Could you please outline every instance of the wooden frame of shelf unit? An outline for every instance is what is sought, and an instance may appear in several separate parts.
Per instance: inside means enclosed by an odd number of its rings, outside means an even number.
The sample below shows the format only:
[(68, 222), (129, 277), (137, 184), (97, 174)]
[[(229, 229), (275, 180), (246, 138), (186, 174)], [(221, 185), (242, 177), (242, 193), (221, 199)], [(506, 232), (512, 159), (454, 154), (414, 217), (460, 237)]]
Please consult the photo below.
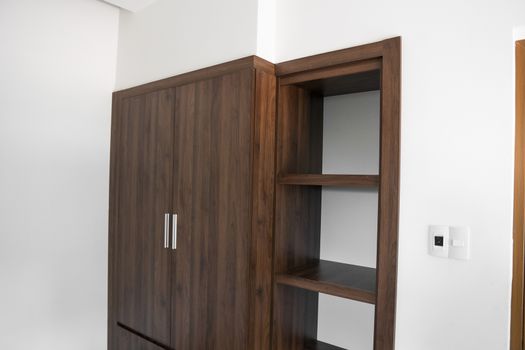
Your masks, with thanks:
[(515, 127), (515, 160), (514, 179), (513, 246), (513, 266), (512, 289), (511, 314), (510, 345), (510, 350), (525, 350), (525, 273), (524, 269), (525, 263), (525, 215), (523, 214), (525, 210), (525, 110), (525, 40), (515, 42), (515, 56), (516, 66), (515, 79), (516, 83), (515, 92), (516, 96), (515, 101), (516, 106)]
[[(272, 346), (274, 350), (341, 349), (335, 346), (316, 341), (318, 293), (325, 293), (359, 301), (375, 304), (374, 350), (394, 350), (397, 268), (399, 181), (401, 58), (401, 39), (397, 37), (374, 43), (276, 64), (278, 91), (275, 221), (274, 245), (274, 296)], [(324, 96), (381, 90), (380, 154), (379, 175), (336, 175), (322, 174), (322, 113)], [(377, 258), (375, 269), (320, 260), (320, 224), (321, 190), (323, 186), (332, 186), (358, 188), (377, 188), (379, 199), (378, 207)]]

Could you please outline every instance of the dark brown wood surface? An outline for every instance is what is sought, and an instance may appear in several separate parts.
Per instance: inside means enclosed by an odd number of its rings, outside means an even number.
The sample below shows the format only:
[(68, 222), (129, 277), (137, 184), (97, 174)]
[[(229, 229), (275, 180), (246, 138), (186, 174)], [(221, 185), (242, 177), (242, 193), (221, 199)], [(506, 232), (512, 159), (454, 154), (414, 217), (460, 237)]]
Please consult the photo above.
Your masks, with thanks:
[(376, 291), (376, 270), (372, 268), (322, 260), (321, 259), (318, 263), (294, 269), (284, 274), (280, 274), (276, 276), (276, 282), (278, 283), (341, 297), (374, 304)]
[(379, 175), (361, 175), (317, 174), (285, 174), (278, 177), (277, 183), (283, 185), (295, 185), (318, 186), (331, 186), (346, 187), (363, 188), (378, 187), (379, 183)]
[(149, 337), (119, 322), (117, 322), (117, 326), (120, 330), (121, 336), (122, 338), (118, 345), (122, 348), (129, 349), (155, 349), (174, 350), (169, 345), (163, 344), (159, 342), (155, 339)]
[(140, 335), (139, 335), (132, 330), (119, 324), (115, 324), (114, 336), (115, 338), (114, 343), (118, 345), (120, 349), (145, 350), (174, 350), (169, 347), (156, 344), (152, 339), (147, 339)]
[[(116, 162), (116, 189), (118, 196), (117, 201), (115, 237), (112, 243), (113, 247), (114, 270), (111, 276), (116, 279), (112, 295), (113, 321), (118, 322), (162, 344), (170, 345), (170, 307), (171, 295), (169, 250), (164, 248), (164, 213), (169, 213), (171, 206), (171, 182), (173, 131), (173, 95), (168, 89), (141, 96), (123, 100), (119, 117), (119, 131), (117, 149), (118, 158)], [(123, 349), (122, 345), (118, 345), (117, 349)]]
[(117, 286), (116, 269), (117, 245), (117, 218), (118, 200), (117, 161), (119, 157), (118, 153), (119, 143), (119, 125), (118, 121), (120, 118), (120, 99), (116, 91), (112, 96), (111, 142), (110, 151), (110, 168), (109, 191), (108, 229), (108, 318), (107, 347), (111, 350), (118, 348), (120, 330), (117, 326), (116, 315), (116, 306), (118, 304), (115, 298), (115, 293)]
[[(273, 278), (273, 232), (276, 90), (274, 65), (255, 56), (249, 57), (114, 93), (113, 106), (110, 207), (109, 330), (108, 348), (116, 350), (155, 349), (155, 345), (168, 349), (270, 349)], [(163, 249), (163, 213), (177, 213), (177, 249)], [(154, 177), (160, 176), (164, 182), (166, 173), (170, 186), (155, 181), (156, 198), (163, 203), (167, 192), (169, 198), (162, 209), (149, 195)], [(151, 231), (159, 229), (160, 252), (153, 247)], [(171, 125), (154, 122), (168, 116), (172, 118)], [(160, 290), (158, 295), (152, 293), (152, 282)], [(148, 155), (155, 147), (164, 151)], [(163, 105), (164, 98), (169, 99), (170, 106)], [(139, 216), (147, 206), (147, 213)], [(171, 141), (163, 139), (168, 134)]]
[(303, 174), (313, 174), (322, 172), (322, 129), (323, 97), (311, 94), (308, 90), (291, 85), (286, 85), (279, 88), (279, 105), (277, 145), (277, 171), (284, 174), (288, 173)]
[(510, 350), (522, 350), (525, 348), (524, 343), (525, 324), (524, 319), (524, 252), (525, 248), (524, 244), (525, 206), (525, 40), (516, 42), (516, 109), (515, 132), (515, 159), (514, 182), (514, 211), (513, 234), (513, 271), (512, 294)]
[(177, 248), (172, 255), (172, 268), (176, 271), (172, 276), (172, 284), (174, 288), (172, 295), (172, 320), (173, 324), (171, 344), (177, 349), (191, 349), (192, 284), (191, 284), (194, 235), (193, 230), (194, 213), (193, 206), (193, 160), (195, 156), (194, 137), (199, 130), (195, 130), (195, 120), (192, 116), (196, 113), (196, 102), (197, 84), (190, 84), (176, 89), (175, 110), (177, 117), (175, 121), (173, 185), (174, 206), (173, 212), (178, 214), (177, 227)]
[(338, 65), (344, 65), (365, 60), (370, 60), (376, 58), (383, 58), (384, 46), (393, 40), (398, 38), (394, 38), (363, 45), (335, 51), (328, 52), (306, 57), (279, 63), (276, 66), (276, 73), (278, 77), (286, 75), (322, 69)]
[(205, 80), (245, 69), (254, 69), (272, 74), (276, 73), (274, 64), (256, 56), (249, 56), (243, 58), (193, 71), (164, 79), (122, 90), (118, 92), (122, 98), (146, 94), (152, 92), (184, 85), (194, 83), (201, 80)]
[(395, 345), (395, 329), (397, 273), (399, 195), (400, 147), (401, 59), (401, 38), (394, 38), (383, 42), (383, 57), (381, 81), (380, 170), (377, 257), (377, 292), (375, 314), (374, 350), (393, 350)]
[(281, 284), (274, 284), (274, 305), (273, 316), (274, 322), (272, 330), (272, 349), (299, 349), (304, 350), (309, 340), (316, 339), (317, 335), (318, 299), (318, 293), (305, 289), (297, 288)]
[(175, 277), (175, 349), (249, 349), (250, 327), (254, 324), (249, 313), (250, 305), (255, 305), (254, 282), (251, 267), (252, 193), (252, 153), (254, 149), (252, 142), (253, 122), (254, 76), (252, 68), (186, 85), (176, 88), (176, 109), (177, 123), (175, 139), (179, 146), (175, 162), (174, 211), (179, 215), (178, 237), (175, 263), (177, 271)]
[(275, 162), (276, 108), (276, 76), (261, 70), (255, 70), (255, 100), (253, 120), (252, 161), (252, 194), (251, 227), (250, 267), (249, 308), (250, 319), (248, 348), (252, 350), (269, 350), (271, 343), (271, 329), (272, 321), (271, 317), (273, 282), (273, 246)]
[[(279, 96), (277, 125), (276, 173), (322, 173), (322, 114), (323, 102), (322, 97), (309, 94), (307, 90), (291, 85), (279, 86)], [(276, 192), (274, 272), (278, 275), (297, 267), (314, 263), (319, 259), (320, 243), (319, 231), (320, 227), (321, 187), (303, 186), (276, 186)], [(317, 293), (277, 284), (274, 293), (273, 349), (303, 350), (307, 339), (315, 339), (317, 332), (317, 317), (318, 297)]]

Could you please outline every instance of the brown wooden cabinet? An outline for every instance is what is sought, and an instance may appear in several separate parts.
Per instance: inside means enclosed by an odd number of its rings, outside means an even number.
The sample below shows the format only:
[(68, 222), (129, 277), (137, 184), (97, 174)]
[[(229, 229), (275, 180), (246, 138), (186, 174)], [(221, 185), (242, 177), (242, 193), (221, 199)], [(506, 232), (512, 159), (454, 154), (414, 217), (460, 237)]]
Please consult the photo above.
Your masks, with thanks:
[[(144, 342), (164, 349), (268, 349), (270, 340), (271, 282), (274, 167), (275, 80), (273, 65), (254, 57), (244, 59), (115, 93), (114, 98), (111, 169), (109, 348), (127, 350), (144, 349)], [(122, 336), (122, 332), (132, 333), (134, 337)]]
[[(397, 258), (400, 94), (400, 39), (394, 39), (274, 65), (254, 56), (116, 92), (113, 97), (111, 160), (109, 248), (109, 349), (114, 350), (273, 350), (342, 349), (317, 339), (318, 294), (323, 293), (375, 305), (374, 350), (393, 350), (394, 339)], [(380, 161), (378, 174), (322, 174), (323, 124), (323, 97), (372, 90), (380, 90)], [(324, 260), (320, 256), (321, 199), (323, 186), (377, 190), (379, 201), (377, 235), (377, 262), (374, 268)]]

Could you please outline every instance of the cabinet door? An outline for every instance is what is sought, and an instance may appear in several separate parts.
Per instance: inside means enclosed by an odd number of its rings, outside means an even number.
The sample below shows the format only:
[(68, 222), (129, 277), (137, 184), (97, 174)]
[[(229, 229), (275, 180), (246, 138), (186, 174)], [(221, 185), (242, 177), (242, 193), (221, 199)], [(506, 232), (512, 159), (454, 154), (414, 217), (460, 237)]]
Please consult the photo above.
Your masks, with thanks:
[(141, 335), (162, 344), (170, 345), (171, 280), (170, 249), (164, 247), (165, 213), (171, 213), (173, 155), (174, 99), (172, 90), (164, 90), (144, 95), (128, 98), (122, 101), (117, 123), (119, 132), (116, 159), (117, 220), (113, 251), (115, 287), (113, 303), (115, 309), (115, 321)]
[(194, 350), (214, 349), (243, 350), (252, 348), (248, 345), (250, 316), (249, 308), (250, 272), (251, 193), (251, 170), (253, 107), (253, 69), (240, 71), (176, 88), (176, 109), (174, 179), (174, 209), (178, 216), (178, 232), (177, 249), (173, 257), (176, 266), (173, 316), (176, 325), (171, 335), (175, 349)]

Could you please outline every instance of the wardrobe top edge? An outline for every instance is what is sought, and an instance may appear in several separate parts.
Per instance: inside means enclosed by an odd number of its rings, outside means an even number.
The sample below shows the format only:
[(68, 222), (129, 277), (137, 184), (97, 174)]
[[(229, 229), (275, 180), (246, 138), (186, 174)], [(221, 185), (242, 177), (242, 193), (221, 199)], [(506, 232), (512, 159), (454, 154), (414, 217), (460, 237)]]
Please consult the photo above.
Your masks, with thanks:
[(280, 77), (312, 70), (373, 59), (382, 58), (388, 50), (400, 51), (401, 41), (401, 37), (398, 36), (371, 43), (353, 47), (319, 54), (287, 61), (275, 64), (257, 56), (253, 55), (181, 74), (136, 86), (120, 90), (114, 92), (115, 97), (124, 98), (174, 87), (214, 77), (249, 68), (268, 73)]
[(128, 97), (164, 89), (171, 88), (189, 83), (214, 77), (249, 68), (259, 70), (274, 75), (275, 73), (275, 65), (269, 61), (254, 55), (211, 66), (188, 72), (179, 74), (174, 76), (116, 91), (113, 93), (119, 95), (119, 97)]

